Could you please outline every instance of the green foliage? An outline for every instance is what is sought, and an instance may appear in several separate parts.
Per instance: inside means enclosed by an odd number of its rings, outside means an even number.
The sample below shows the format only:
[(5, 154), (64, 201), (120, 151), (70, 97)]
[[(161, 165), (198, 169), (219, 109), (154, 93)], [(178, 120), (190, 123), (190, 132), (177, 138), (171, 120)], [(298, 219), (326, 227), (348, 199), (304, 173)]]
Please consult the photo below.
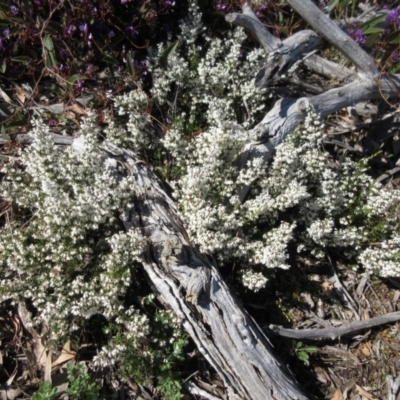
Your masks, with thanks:
[(39, 389), (37, 392), (33, 393), (32, 398), (32, 400), (52, 400), (59, 391), (59, 389), (57, 388), (52, 388), (50, 383), (46, 382), (44, 382), (40, 384)]
[(299, 360), (301, 360), (305, 365), (309, 366), (310, 362), (310, 356), (318, 351), (318, 348), (314, 346), (307, 346), (303, 344), (304, 343), (300, 341), (298, 342), (292, 341), (292, 354), (297, 356)]
[[(101, 400), (104, 398), (100, 394), (97, 384), (93, 382), (91, 376), (88, 374), (86, 366), (83, 364), (73, 365), (67, 364), (68, 384), (66, 391), (70, 400)], [(32, 400), (53, 400), (59, 392), (58, 387), (52, 388), (49, 382), (40, 383), (39, 390), (32, 395)]]
[(68, 387), (66, 391), (69, 396), (69, 400), (99, 400), (103, 399), (99, 392), (99, 388), (95, 382), (93, 382), (91, 377), (88, 373), (84, 364), (79, 364), (75, 366), (67, 365), (67, 370), (69, 383)]
[(164, 365), (161, 369), (161, 374), (158, 378), (158, 389), (163, 393), (165, 400), (179, 400), (183, 398), (183, 396), (181, 392), (182, 388), (181, 381), (177, 375), (172, 369), (170, 365)]

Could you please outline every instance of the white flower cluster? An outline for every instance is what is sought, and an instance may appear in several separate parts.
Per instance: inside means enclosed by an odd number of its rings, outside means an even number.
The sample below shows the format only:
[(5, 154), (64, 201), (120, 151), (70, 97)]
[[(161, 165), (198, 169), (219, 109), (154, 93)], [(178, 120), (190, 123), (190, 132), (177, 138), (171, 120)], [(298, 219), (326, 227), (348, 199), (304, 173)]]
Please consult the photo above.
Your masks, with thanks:
[(242, 282), (244, 286), (253, 291), (256, 292), (265, 287), (268, 280), (260, 273), (255, 272), (250, 269), (246, 270), (245, 270), (242, 276)]
[(276, 229), (272, 229), (266, 236), (266, 242), (265, 246), (263, 250), (263, 258), (262, 263), (266, 265), (269, 268), (276, 268), (287, 269), (290, 267), (286, 262), (288, 257), (287, 252), (287, 246), (289, 242), (293, 237), (293, 231), (296, 224), (290, 225), (288, 223), (282, 222), (280, 226)]
[[(34, 143), (21, 155), (19, 162), (7, 164), (8, 180), (4, 187), (3, 195), (13, 200), (28, 223), (16, 222), (3, 227), (0, 238), (0, 272), (2, 276), (0, 302), (12, 297), (16, 302), (29, 298), (38, 312), (34, 323), (43, 324), (50, 329), (49, 338), (57, 340), (82, 321), (96, 314), (111, 320), (117, 318), (134, 332), (135, 321), (125, 310), (120, 299), (132, 283), (135, 262), (140, 261), (144, 243), (141, 233), (133, 229), (127, 233), (119, 232), (120, 226), (116, 218), (119, 212), (129, 205), (132, 191), (132, 178), (117, 180), (112, 171), (104, 167), (103, 158), (95, 132), (95, 115), (90, 115), (82, 124), (79, 138), (75, 144), (64, 151), (56, 147), (47, 126), (36, 120), (31, 135)], [(79, 144), (84, 144), (84, 151), (79, 152)]]
[[(171, 133), (171, 138), (167, 145), (185, 173), (174, 185), (176, 197), (190, 233), (202, 250), (214, 253), (223, 264), (237, 259), (247, 266), (246, 287), (255, 287), (260, 278), (251, 268), (289, 268), (287, 245), (295, 237), (298, 244), (298, 251), (306, 251), (316, 256), (323, 256), (326, 248), (336, 248), (349, 257), (356, 257), (377, 234), (380, 239), (390, 237), (390, 232), (400, 221), (393, 210), (398, 206), (400, 194), (397, 190), (387, 191), (365, 173), (365, 165), (348, 160), (335, 164), (321, 147), (322, 129), (318, 118), (310, 108), (307, 117), (301, 129), (277, 147), (275, 156), (270, 166), (266, 167), (260, 159), (253, 160), (244, 171), (238, 172), (235, 166), (235, 157), (247, 136), (243, 125), (233, 122), (225, 122), (218, 127), (211, 127), (189, 142), (176, 128)], [(237, 194), (240, 187), (251, 182), (253, 188), (247, 200), (241, 205)], [(284, 214), (287, 222), (280, 222)]]
[(123, 128), (112, 120), (105, 131), (108, 140), (119, 146), (127, 147), (135, 151), (140, 152), (144, 149), (150, 149), (154, 148), (157, 142), (151, 122), (149, 111), (149, 100), (146, 94), (142, 90), (138, 89), (130, 92), (124, 95), (113, 98), (118, 115), (123, 116), (128, 114), (129, 120)]
[(359, 259), (363, 266), (377, 274), (384, 277), (400, 277), (400, 236), (394, 236), (392, 239), (384, 241), (377, 247), (370, 247), (366, 249), (360, 254)]
[[(196, 120), (207, 117), (207, 123), (218, 127), (225, 122), (239, 119), (246, 127), (254, 122), (254, 116), (265, 108), (265, 91), (261, 91), (255, 88), (253, 80), (255, 75), (262, 66), (265, 57), (261, 48), (250, 51), (245, 60), (241, 48), (242, 43), (246, 37), (242, 29), (236, 29), (223, 39), (205, 36), (201, 21), (201, 15), (195, 1), (190, 1), (189, 6), (190, 16), (181, 23), (181, 37), (177, 48), (168, 55), (168, 67), (162, 69), (159, 64), (160, 58), (171, 44), (161, 45), (153, 51), (149, 61), (153, 80), (153, 86), (151, 92), (151, 100), (157, 104), (158, 108), (165, 110), (166, 115), (178, 125), (179, 120), (187, 120), (192, 126), (196, 126)], [(185, 132), (188, 136), (194, 132)], [(200, 38), (202, 45), (197, 44)], [(168, 147), (169, 136), (166, 143)]]

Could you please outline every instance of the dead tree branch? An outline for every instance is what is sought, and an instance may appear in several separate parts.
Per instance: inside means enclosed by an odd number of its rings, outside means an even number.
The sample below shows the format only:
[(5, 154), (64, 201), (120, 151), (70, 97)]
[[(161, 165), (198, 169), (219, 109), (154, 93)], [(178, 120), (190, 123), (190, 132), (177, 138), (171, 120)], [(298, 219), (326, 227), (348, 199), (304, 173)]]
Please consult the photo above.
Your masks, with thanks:
[(332, 340), (336, 340), (345, 337), (350, 337), (368, 329), (395, 322), (400, 321), (400, 312), (393, 312), (385, 315), (372, 318), (367, 320), (357, 321), (338, 327), (318, 329), (306, 329), (300, 330), (284, 328), (280, 326), (272, 325), (268, 326), (268, 333), (274, 334), (283, 337), (298, 340), (323, 340), (327, 339)]

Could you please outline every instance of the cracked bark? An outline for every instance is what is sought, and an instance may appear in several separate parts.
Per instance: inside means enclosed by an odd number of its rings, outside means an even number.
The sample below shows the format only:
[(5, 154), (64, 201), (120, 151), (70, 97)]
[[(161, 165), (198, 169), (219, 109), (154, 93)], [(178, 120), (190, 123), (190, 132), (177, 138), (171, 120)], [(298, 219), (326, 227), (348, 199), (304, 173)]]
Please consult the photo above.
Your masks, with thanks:
[[(310, 398), (302, 391), (289, 371), (279, 360), (266, 336), (232, 293), (223, 280), (211, 256), (200, 254), (190, 241), (174, 203), (164, 191), (163, 185), (147, 164), (139, 160), (135, 154), (106, 142), (102, 144), (105, 167), (113, 171), (118, 179), (128, 176), (133, 177), (135, 182), (132, 188), (134, 207), (121, 213), (121, 218), (126, 229), (139, 228), (147, 240), (148, 246), (144, 255), (143, 266), (152, 287), (158, 294), (161, 302), (181, 318), (183, 326), (196, 344), (198, 349), (222, 378), (226, 386), (229, 399), (257, 399), (304, 400)], [(78, 138), (72, 141), (72, 147), (78, 154), (84, 152), (85, 142)]]

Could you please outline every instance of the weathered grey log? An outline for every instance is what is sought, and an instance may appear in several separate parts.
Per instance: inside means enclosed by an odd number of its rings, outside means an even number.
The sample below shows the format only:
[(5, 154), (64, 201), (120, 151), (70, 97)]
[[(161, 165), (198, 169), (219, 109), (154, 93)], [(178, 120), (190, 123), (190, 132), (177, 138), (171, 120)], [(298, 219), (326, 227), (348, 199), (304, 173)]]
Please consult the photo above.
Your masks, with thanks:
[(282, 42), (281, 46), (268, 54), (268, 58), (266, 64), (256, 76), (255, 85), (260, 88), (263, 88), (268, 86), (280, 79), (280, 77), (288, 73), (294, 64), (300, 60), (308, 54), (321, 47), (323, 42), (319, 36), (314, 32), (310, 30), (305, 30), (297, 33)]
[(283, 337), (298, 340), (322, 340), (326, 339), (335, 340), (345, 337), (351, 337), (357, 334), (368, 329), (395, 322), (400, 321), (400, 312), (393, 312), (366, 320), (352, 322), (343, 326), (319, 329), (304, 329), (300, 330), (283, 328), (283, 327), (275, 325), (269, 325), (267, 332), (270, 334), (274, 334)]
[[(356, 74), (347, 68), (315, 55), (306, 56), (323, 43), (315, 37), (315, 33), (309, 30), (297, 33), (283, 41), (273, 36), (261, 23), (251, 9), (248, 4), (244, 4), (242, 8), (243, 13), (230, 13), (225, 17), (226, 21), (249, 30), (255, 39), (262, 45), (268, 58), (266, 64), (259, 73), (256, 79), (256, 86), (261, 87), (266, 86), (268, 77), (262, 79), (267, 73), (263, 71), (274, 71), (273, 76), (274, 80), (286, 73), (289, 68), (298, 61), (304, 59), (304, 65), (311, 70), (328, 78), (346, 82), (355, 78)], [(289, 66), (286, 68), (281, 68), (274, 70), (274, 65)], [(309, 39), (311, 46), (308, 46)]]
[(227, 14), (225, 18), (227, 22), (243, 27), (249, 30), (257, 41), (262, 45), (264, 49), (267, 54), (273, 51), (278, 49), (282, 45), (281, 40), (275, 37), (267, 30), (254, 13), (249, 5), (246, 2), (242, 7), (242, 14), (238, 13), (231, 13)]
[(311, 71), (316, 73), (326, 78), (330, 79), (339, 83), (348, 83), (356, 79), (357, 73), (344, 66), (325, 59), (317, 55), (313, 55), (303, 60), (303, 65)]
[[(70, 145), (74, 139), (70, 136), (65, 136), (53, 133), (52, 136), (53, 134), (54, 143), (58, 145)], [(12, 140), (14, 140), (18, 143), (25, 144), (31, 144), (33, 140), (32, 138), (33, 137), (28, 134), (20, 134), (13, 136)], [(10, 140), (2, 138), (1, 136), (0, 141), (0, 145), (2, 145), (10, 141)]]
[[(145, 163), (141, 161), (131, 152), (120, 149), (110, 144), (104, 142), (105, 166), (120, 175), (123, 168), (125, 174), (135, 178), (132, 194), (134, 201), (134, 207), (124, 212), (121, 217), (127, 230), (134, 228), (140, 228), (148, 241), (148, 246), (143, 263), (144, 269), (152, 285), (160, 296), (161, 301), (181, 319), (184, 327), (196, 344), (199, 350), (220, 375), (227, 387), (230, 399), (305, 399), (309, 398), (299, 387), (290, 373), (273, 352), (272, 346), (262, 331), (245, 310), (228, 288), (214, 265), (211, 257), (199, 253), (191, 242), (178, 215), (175, 205), (165, 192), (162, 183)], [(80, 152), (84, 147), (84, 141), (77, 139), (73, 143), (73, 148)]]
[(398, 378), (393, 379), (393, 376), (389, 375), (387, 378), (388, 395), (387, 400), (397, 400), (399, 399), (400, 391), (400, 375), (396, 377)]
[(376, 79), (379, 75), (379, 70), (376, 65), (374, 60), (351, 38), (341, 30), (339, 26), (331, 20), (323, 13), (318, 8), (311, 0), (287, 0), (293, 9), (298, 12), (307, 23), (322, 37), (334, 46), (349, 60), (356, 66), (361, 76), (370, 79)]

